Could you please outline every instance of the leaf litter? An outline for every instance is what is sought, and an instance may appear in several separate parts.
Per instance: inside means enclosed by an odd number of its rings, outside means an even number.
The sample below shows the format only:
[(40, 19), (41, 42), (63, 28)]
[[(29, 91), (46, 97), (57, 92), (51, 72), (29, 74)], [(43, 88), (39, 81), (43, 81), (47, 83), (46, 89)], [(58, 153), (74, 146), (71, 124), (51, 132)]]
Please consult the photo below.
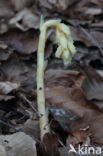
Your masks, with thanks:
[[(39, 155), (68, 156), (69, 144), (72, 143), (75, 147), (79, 144), (83, 145), (86, 144), (94, 146), (96, 145), (101, 146), (103, 145), (103, 107), (102, 86), (103, 76), (101, 75), (103, 68), (103, 29), (102, 31), (103, 24), (102, 20), (103, 8), (103, 2), (100, 0), (85, 0), (81, 1), (75, 0), (34, 0), (36, 1), (28, 0), (1, 0), (0, 3), (0, 115), (0, 137), (3, 138), (16, 136), (17, 141), (20, 141), (20, 137), (22, 136), (22, 140), (26, 140), (25, 143), (19, 142), (20, 146), (17, 146), (15, 140), (13, 143), (6, 145), (0, 143), (0, 154), (9, 155), (19, 155), (18, 151), (27, 147), (29, 147), (34, 152), (33, 156)], [(51, 134), (47, 134), (44, 138), (42, 142), (40, 142), (40, 132), (38, 124), (38, 116), (36, 94), (36, 78), (37, 56), (37, 51), (39, 34), (40, 16), (42, 14), (46, 20), (51, 19), (60, 19), (70, 27), (77, 51), (70, 65), (64, 67), (60, 59), (54, 59), (54, 52), (57, 48), (54, 41), (54, 33), (51, 29), (49, 32), (46, 48), (45, 60), (49, 62), (45, 73), (45, 86), (46, 102), (49, 109), (49, 122), (51, 129)], [(29, 154), (22, 153), (20, 156), (26, 155), (30, 155), (30, 151)], [(36, 149), (35, 146), (35, 141), (36, 143)]]

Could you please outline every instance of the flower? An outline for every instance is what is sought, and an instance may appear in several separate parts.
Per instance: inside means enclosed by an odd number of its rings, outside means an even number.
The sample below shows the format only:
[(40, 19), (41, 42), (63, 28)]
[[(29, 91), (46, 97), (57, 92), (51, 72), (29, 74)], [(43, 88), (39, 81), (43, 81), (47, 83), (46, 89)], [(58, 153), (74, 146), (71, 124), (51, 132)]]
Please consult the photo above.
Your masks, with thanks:
[(73, 46), (73, 41), (70, 31), (69, 27), (62, 23), (58, 23), (57, 27), (56, 28), (56, 42), (58, 46), (55, 56), (58, 58), (62, 58), (65, 65), (66, 64), (67, 64), (71, 62), (72, 58), (72, 56), (76, 53), (76, 49), (74, 45)]

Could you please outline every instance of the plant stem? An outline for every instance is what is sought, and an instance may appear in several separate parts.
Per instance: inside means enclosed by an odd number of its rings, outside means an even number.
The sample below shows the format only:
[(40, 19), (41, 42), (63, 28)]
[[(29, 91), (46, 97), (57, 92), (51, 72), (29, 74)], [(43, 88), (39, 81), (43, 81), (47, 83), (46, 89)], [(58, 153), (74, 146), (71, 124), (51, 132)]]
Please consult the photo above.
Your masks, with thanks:
[(44, 51), (45, 47), (46, 35), (46, 29), (44, 26), (43, 32), (42, 30), (40, 35), (39, 42), (38, 50), (37, 63), (37, 94), (38, 110), (40, 119), (40, 123), (41, 139), (42, 139), (45, 133), (49, 132), (48, 120), (48, 116), (46, 111), (45, 102), (44, 86)]

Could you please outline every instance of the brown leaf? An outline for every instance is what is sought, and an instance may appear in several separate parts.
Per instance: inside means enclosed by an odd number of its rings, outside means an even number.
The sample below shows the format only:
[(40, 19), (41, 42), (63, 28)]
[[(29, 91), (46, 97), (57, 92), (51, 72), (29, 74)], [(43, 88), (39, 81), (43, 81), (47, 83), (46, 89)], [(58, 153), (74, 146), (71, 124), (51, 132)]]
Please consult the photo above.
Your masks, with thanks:
[(12, 53), (12, 51), (5, 49), (1, 49), (0, 47), (0, 61), (5, 61), (9, 58)]
[(13, 82), (7, 81), (5, 82), (0, 82), (0, 93), (3, 94), (7, 94), (14, 90), (16, 90), (20, 87), (20, 83), (16, 82)]
[[(72, 122), (73, 122), (79, 118), (77, 116), (72, 114), (70, 111), (60, 108), (59, 109), (54, 107), (50, 107), (49, 110), (52, 115), (54, 120), (55, 120), (53, 124), (53, 120), (51, 123), (51, 127), (53, 127), (55, 129), (61, 129), (62, 127), (62, 130), (66, 132), (70, 131), (71, 126)], [(55, 123), (56, 123), (60, 124), (58, 125), (60, 127), (57, 127), (57, 125)], [(56, 121), (58, 122), (55, 122)]]
[[(31, 28), (35, 29), (39, 28), (40, 23), (40, 19), (38, 15), (34, 12), (34, 14), (31, 10), (27, 9), (23, 9), (25, 10), (20, 11), (15, 17), (10, 20), (9, 24), (14, 27), (18, 28), (23, 31), (26, 31)], [(21, 20), (21, 24), (19, 23)]]
[(47, 0), (42, 0), (44, 1), (40, 0), (38, 1), (40, 6), (45, 7), (49, 9), (52, 9), (52, 7)]
[(83, 118), (76, 120), (78, 121), (74, 121), (74, 123), (72, 123), (71, 127), (73, 127), (71, 131), (71, 133), (72, 135), (72, 132), (77, 131), (83, 129), (84, 129), (84, 128), (89, 126), (90, 131), (91, 133), (90, 137), (91, 141), (91, 143), (94, 143), (103, 144), (103, 123), (102, 125), (103, 121), (103, 115), (102, 113), (99, 115), (95, 115), (94, 118), (93, 116), (91, 121), (86, 121), (88, 120), (88, 116), (86, 116), (84, 120)]
[(45, 1), (40, 0), (39, 1), (40, 5), (46, 8), (52, 9), (56, 9), (57, 7), (58, 11), (62, 11), (66, 9), (67, 9), (69, 3), (70, 6), (72, 3), (75, 3), (73, 2), (77, 0), (75, 0), (67, 2), (66, 0), (52, 0), (54, 1), (50, 0), (46, 0), (48, 1), (44, 0)]
[(67, 88), (68, 87), (72, 88), (72, 87), (76, 86), (80, 87), (84, 78), (84, 77), (80, 72), (68, 70), (59, 70), (61, 69), (57, 70), (51, 70), (53, 69), (46, 71), (45, 76), (45, 82), (47, 87), (56, 86), (63, 86)]
[(48, 133), (44, 135), (43, 140), (41, 144), (41, 152), (40, 156), (60, 156), (58, 149), (58, 136), (56, 134), (52, 134)]
[(60, 0), (56, 1), (58, 0), (51, 1), (53, 0), (48, 0), (49, 3), (55, 7), (56, 7), (60, 10), (58, 11), (63, 10), (65, 10), (68, 6), (68, 4), (66, 0)]
[(103, 100), (103, 77), (96, 72), (96, 70), (89, 66), (85, 65), (83, 67), (83, 71), (87, 77), (86, 80), (84, 80), (82, 87), (85, 94), (87, 98), (87, 99), (92, 100), (92, 99)]
[(29, 119), (24, 123), (24, 124), (21, 129), (21, 131), (30, 136), (35, 140), (39, 138), (40, 136), (39, 122), (35, 120)]
[(12, 100), (10, 99), (16, 98), (14, 96), (6, 95), (0, 95), (0, 101), (4, 100), (5, 101)]
[[(91, 138), (94, 143), (95, 141), (98, 143), (99, 143), (103, 142), (102, 138), (103, 132), (102, 124), (103, 118), (102, 112), (98, 106), (92, 102), (87, 100), (81, 88), (81, 84), (83, 79), (83, 77), (79, 75), (77, 79), (77, 75), (79, 74), (75, 73), (70, 74), (72, 73), (66, 75), (66, 72), (63, 73), (63, 70), (61, 73), (59, 70), (59, 73), (55, 72), (54, 73), (53, 72), (49, 73), (48, 71), (46, 74), (48, 73), (48, 75), (46, 79), (47, 83), (46, 92), (46, 99), (48, 103), (52, 106), (56, 108), (61, 108), (70, 111), (70, 112), (80, 118), (72, 122), (71, 127), (71, 131), (78, 131), (79, 134), (80, 132), (80, 130), (88, 126), (90, 127), (90, 129), (92, 136)], [(95, 129), (95, 124), (93, 123), (96, 123), (100, 130), (98, 131), (96, 127)], [(90, 75), (90, 79), (92, 83), (93, 82), (93, 78)], [(97, 80), (99, 79), (98, 75), (96, 75)], [(68, 85), (70, 84), (71, 81), (72, 83), (72, 85)], [(76, 141), (76, 138), (73, 140)], [(48, 82), (50, 79), (50, 83)], [(99, 139), (100, 137), (101, 135), (101, 139)], [(79, 86), (78, 84), (79, 81)], [(99, 117), (99, 121), (98, 119)], [(84, 70), (85, 72), (85, 69)], [(88, 73), (89, 75), (89, 72)], [(72, 135), (72, 132), (71, 133)]]
[(103, 21), (99, 21), (101, 22), (91, 24), (91, 27), (96, 28), (103, 28)]
[(102, 47), (102, 46), (103, 42), (102, 44), (103, 34), (101, 32), (93, 30), (88, 30), (81, 27), (75, 27), (77, 28), (71, 27), (70, 26), (72, 33), (73, 37), (75, 41), (80, 41), (84, 43), (87, 47), (94, 46), (99, 48)]
[(17, 11), (18, 11), (22, 9), (27, 6), (28, 3), (30, 3), (30, 0), (17, 0), (19, 1), (15, 0), (10, 0), (10, 5)]
[(90, 127), (92, 134), (91, 132), (91, 136), (92, 142), (96, 143), (103, 144), (103, 114), (102, 114), (98, 116), (90, 123)]
[(72, 144), (74, 147), (78, 147), (78, 145), (82, 145), (83, 146), (88, 145), (89, 147), (90, 143), (90, 137), (89, 139), (90, 133), (90, 129), (88, 128), (86, 128), (82, 130), (73, 131), (72, 134), (69, 135), (67, 139), (66, 144), (68, 145)]
[[(66, 87), (57, 86), (59, 87), (54, 87), (46, 88), (46, 99), (50, 105), (51, 104), (53, 107), (60, 108), (61, 108), (71, 111), (71, 112), (79, 117), (83, 117), (87, 115), (88, 113), (88, 117), (89, 119), (93, 118), (93, 116), (99, 113), (101, 113), (101, 112), (97, 106), (96, 108), (95, 103), (93, 106), (93, 104), (88, 102), (85, 98), (80, 99), (83, 95), (83, 94), (78, 97), (78, 94), (77, 97), (75, 97), (76, 93), (75, 95), (76, 91), (74, 94), (74, 98), (72, 95), (69, 88), (64, 88)], [(77, 91), (78, 93), (78, 90)]]
[(12, 53), (12, 51), (8, 46), (6, 43), (7, 42), (1, 41), (0, 42), (0, 60), (3, 61), (8, 59)]
[[(35, 147), (36, 142), (29, 136), (22, 132), (20, 132), (10, 135), (0, 135), (0, 145), (5, 149), (5, 153), (7, 154), (4, 155), (4, 152), (2, 156), (3, 156), (9, 155), (7, 156), (15, 155), (15, 154), (19, 156), (37, 156), (36, 149), (36, 145)], [(1, 154), (1, 150), (0, 152)]]
[(66, 106), (66, 109), (70, 108), (70, 104), (67, 105), (66, 102), (68, 103), (72, 103), (73, 101), (72, 107), (73, 105), (73, 104), (77, 106), (84, 107), (85, 110), (85, 107), (89, 109), (99, 110), (99, 108), (94, 104), (88, 101), (85, 97), (81, 89), (82, 81), (84, 80), (84, 76), (78, 72), (73, 71), (53, 70), (48, 70), (46, 73), (45, 80), (47, 88), (46, 89), (47, 100), (52, 104), (55, 106), (60, 108), (59, 103), (60, 103), (63, 109), (63, 107), (65, 108)]
[(12, 79), (16, 80), (20, 82), (23, 82), (27, 79), (23, 74), (27, 72), (28, 70), (24, 63), (21, 61), (19, 57), (16, 56), (18, 55), (12, 55), (12, 57), (5, 62), (2, 63), (1, 68), (2, 70), (5, 74), (8, 79)]
[(53, 44), (52, 43), (48, 43), (46, 48), (45, 51), (45, 59), (48, 59), (51, 55), (53, 51)]
[(14, 12), (13, 11), (10, 7), (8, 2), (2, 1), (0, 1), (0, 18), (10, 18), (14, 16)]
[(74, 121), (71, 125), (71, 130), (70, 134), (73, 135), (71, 134), (75, 131), (81, 131), (79, 130), (84, 129), (89, 126), (90, 131), (91, 133), (90, 137), (91, 141), (91, 143), (95, 143), (102, 144), (103, 142), (103, 123), (102, 125), (103, 121), (103, 115), (102, 113), (100, 114), (94, 114), (91, 119), (92, 120), (90, 120), (88, 115), (89, 115), (89, 114), (85, 116), (85, 118), (81, 118)]
[(98, 15), (102, 13), (102, 9), (100, 8), (88, 8), (85, 12), (85, 14), (90, 15)]
[(30, 30), (26, 32), (23, 32), (18, 29), (12, 29), (0, 37), (0, 39), (3, 43), (4, 40), (4, 43), (11, 47), (18, 53), (25, 56), (25, 55), (29, 55), (34, 52), (37, 51), (38, 43), (38, 33), (34, 30)]

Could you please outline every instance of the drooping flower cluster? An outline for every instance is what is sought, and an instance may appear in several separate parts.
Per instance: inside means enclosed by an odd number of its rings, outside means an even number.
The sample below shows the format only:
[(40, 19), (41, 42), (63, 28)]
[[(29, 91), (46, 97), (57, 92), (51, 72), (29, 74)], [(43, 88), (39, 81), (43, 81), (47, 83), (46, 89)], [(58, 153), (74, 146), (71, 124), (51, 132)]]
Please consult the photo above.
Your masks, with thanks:
[(66, 64), (67, 64), (71, 62), (72, 57), (76, 52), (75, 46), (73, 44), (73, 39), (72, 39), (69, 27), (62, 23), (58, 23), (58, 27), (56, 31), (56, 42), (58, 46), (55, 56), (58, 58), (62, 58), (65, 65)]
[(62, 23), (60, 23), (60, 20), (50, 20), (46, 22), (45, 22), (43, 26), (42, 24), (41, 31), (45, 31), (47, 28), (52, 27), (56, 28), (56, 42), (58, 46), (57, 51), (56, 50), (55, 56), (58, 58), (62, 58), (65, 65), (66, 64), (67, 64), (71, 62), (72, 58), (72, 57), (76, 52), (75, 46), (73, 45), (73, 41), (70, 30), (68, 26)]

